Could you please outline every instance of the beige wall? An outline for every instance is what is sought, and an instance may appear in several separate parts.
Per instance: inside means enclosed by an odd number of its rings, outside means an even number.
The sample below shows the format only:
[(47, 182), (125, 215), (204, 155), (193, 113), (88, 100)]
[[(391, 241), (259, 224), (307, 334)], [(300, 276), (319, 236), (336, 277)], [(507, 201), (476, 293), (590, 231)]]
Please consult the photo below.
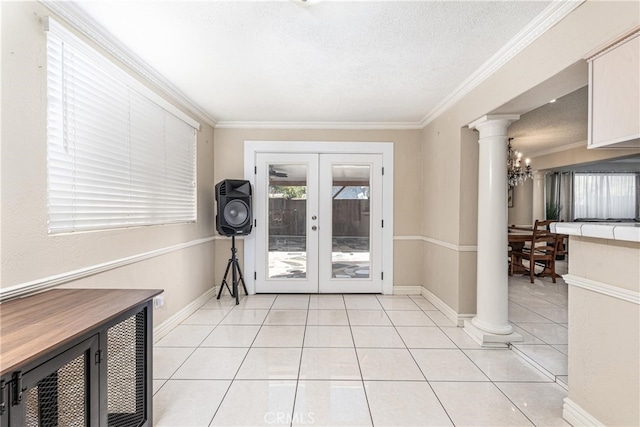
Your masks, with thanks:
[[(533, 223), (532, 213), (533, 189), (533, 179), (529, 179), (513, 188), (513, 207), (508, 208), (508, 224), (525, 225), (532, 225)], [(539, 220), (544, 218), (535, 218)]]
[[(319, 141), (368, 142), (393, 142), (394, 149), (394, 236), (421, 236), (421, 228), (420, 213), (423, 195), (420, 188), (422, 170), (420, 152), (420, 131), (414, 130), (307, 130), (241, 129), (215, 128), (215, 148), (214, 157), (215, 181), (244, 177), (244, 141)], [(418, 255), (422, 250), (416, 251), (416, 246), (420, 246), (419, 240), (396, 240), (394, 244), (394, 285), (422, 285), (422, 268)], [(228, 256), (226, 251), (216, 251), (216, 277), (222, 277)], [(238, 250), (239, 256), (242, 257), (242, 251)]]
[[(468, 312), (474, 287), (460, 281), (464, 279), (475, 283), (475, 261), (467, 256), (456, 257), (448, 253), (452, 250), (438, 243), (431, 243), (430, 239), (458, 247), (476, 244), (476, 232), (470, 225), (477, 220), (477, 212), (471, 214), (469, 209), (463, 210), (462, 201), (477, 197), (477, 176), (472, 176), (464, 166), (463, 158), (477, 156), (477, 147), (467, 143), (470, 139), (461, 130), (474, 120), (492, 111), (582, 59), (584, 55), (608, 42), (638, 24), (640, 13), (639, 2), (587, 1), (560, 22), (545, 33), (449, 109), (427, 125), (423, 132), (424, 194), (423, 226), (425, 241), (425, 263), (424, 286), (460, 314)], [(536, 163), (536, 168), (542, 167)]]
[[(570, 383), (568, 397), (585, 411), (607, 426), (635, 426), (640, 424), (640, 305), (634, 303), (575, 286), (569, 286), (569, 373)], [(571, 261), (569, 265), (569, 274), (582, 279), (586, 279), (638, 293), (640, 289), (640, 270), (638, 266), (640, 255), (640, 243), (576, 237), (572, 236), (570, 240), (571, 250)]]
[[(213, 128), (203, 124), (197, 140), (198, 194), (198, 221), (194, 224), (159, 226), (49, 236), (47, 232), (46, 157), (46, 37), (41, 20), (43, 16), (54, 15), (39, 2), (2, 2), (2, 153), (2, 221), (0, 228), (2, 251), (0, 288), (8, 288), (108, 262), (213, 236), (214, 232), (213, 197)], [(83, 279), (68, 286), (134, 288), (165, 288), (166, 308), (157, 311), (155, 321), (157, 325), (213, 286), (213, 241)]]
[[(411, 237), (394, 241), (395, 285), (423, 285), (459, 313), (475, 312), (475, 251), (477, 228), (477, 133), (466, 128), (468, 123), (521, 94), (578, 61), (588, 52), (637, 24), (639, 12), (638, 2), (603, 2), (587, 1), (422, 130), (290, 130), (212, 129), (204, 124), (198, 136), (198, 222), (194, 224), (139, 228), (48, 237), (46, 230), (46, 136), (45, 36), (40, 18), (50, 13), (42, 4), (33, 2), (2, 3), (2, 205), (0, 234), (2, 242), (1, 287), (8, 287), (66, 272), (214, 235), (214, 216), (213, 185), (221, 179), (243, 176), (243, 144), (245, 140), (300, 141), (393, 141), (395, 161), (394, 235)], [(174, 313), (183, 301), (191, 301), (211, 287), (210, 278), (219, 279), (228, 256), (227, 242), (222, 240), (188, 249), (189, 259), (179, 252), (166, 258), (181, 271), (183, 261), (192, 269), (205, 269), (201, 274), (191, 274), (182, 284), (166, 278), (156, 279), (155, 261), (143, 261), (127, 267), (113, 286), (158, 287), (167, 289), (167, 309), (155, 319), (159, 322)], [(113, 273), (83, 280), (83, 285), (104, 284), (104, 277), (115, 277)], [(210, 256), (215, 246), (213, 263), (198, 263)], [(605, 151), (591, 150), (587, 156), (602, 156)]]

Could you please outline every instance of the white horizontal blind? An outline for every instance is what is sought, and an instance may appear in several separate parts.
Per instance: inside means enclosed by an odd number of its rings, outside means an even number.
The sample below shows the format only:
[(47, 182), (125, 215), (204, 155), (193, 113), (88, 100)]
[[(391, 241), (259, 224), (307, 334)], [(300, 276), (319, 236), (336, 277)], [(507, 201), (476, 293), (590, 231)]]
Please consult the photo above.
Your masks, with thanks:
[(48, 230), (52, 233), (110, 229), (146, 225), (192, 222), (196, 221), (196, 131), (198, 124), (128, 75), (114, 64), (90, 48), (49, 18), (47, 35), (48, 121), (47, 153), (48, 157)]

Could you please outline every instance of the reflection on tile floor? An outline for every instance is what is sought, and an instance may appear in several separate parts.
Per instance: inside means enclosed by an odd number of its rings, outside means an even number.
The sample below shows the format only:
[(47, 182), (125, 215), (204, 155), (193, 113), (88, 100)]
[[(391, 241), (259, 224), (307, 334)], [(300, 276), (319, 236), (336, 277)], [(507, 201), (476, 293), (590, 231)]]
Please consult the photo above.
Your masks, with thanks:
[[(515, 275), (509, 278), (509, 319), (517, 333), (523, 336), (523, 342), (514, 344), (513, 349), (518, 355), (534, 364), (548, 376), (556, 380), (558, 384), (566, 389), (568, 382), (568, 365), (567, 361), (568, 347), (568, 327), (567, 323), (568, 309), (568, 287), (561, 277), (557, 278), (557, 283), (553, 283), (549, 277), (536, 278), (532, 285), (528, 276)], [(559, 274), (567, 274), (567, 261), (556, 261), (556, 269)]]
[(566, 342), (557, 322), (563, 320), (562, 302), (566, 300), (566, 284), (533, 283), (515, 277), (511, 279), (510, 309), (514, 315), (513, 324), (528, 339), (515, 350), (482, 349), (422, 296), (328, 295), (257, 295), (245, 297), (237, 307), (228, 295), (220, 300), (212, 299), (183, 323), (157, 342), (154, 348), (154, 426), (320, 426), (567, 425), (562, 419), (562, 403), (567, 391), (558, 384), (566, 384)]

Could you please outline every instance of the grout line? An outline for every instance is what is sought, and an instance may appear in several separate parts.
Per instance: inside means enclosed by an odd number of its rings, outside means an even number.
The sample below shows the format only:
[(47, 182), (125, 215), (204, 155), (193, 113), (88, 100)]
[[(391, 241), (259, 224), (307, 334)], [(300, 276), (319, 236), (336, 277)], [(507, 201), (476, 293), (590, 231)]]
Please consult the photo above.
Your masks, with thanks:
[(362, 386), (365, 397), (366, 402), (372, 426), (375, 425), (367, 392), (363, 374), (358, 353), (358, 347), (356, 347), (355, 340), (352, 327), (351, 320), (349, 316), (349, 311), (346, 306), (346, 300), (344, 300), (344, 294), (343, 298), (345, 306), (349, 328), (352, 340), (353, 347), (356, 358), (356, 361), (358, 366), (358, 370), (360, 374), (360, 382)]
[(304, 348), (305, 348), (304, 344), (306, 336), (308, 319), (309, 315), (310, 301), (310, 295), (307, 304), (307, 309), (303, 334), (301, 346), (300, 351), (300, 358), (298, 366), (298, 372), (296, 380), (296, 386), (295, 384), (294, 394), (291, 411), (291, 420), (289, 424), (291, 427), (295, 418), (295, 411), (297, 399), (297, 394), (299, 386), (302, 359), (304, 354)]
[[(230, 382), (228, 387), (218, 405), (214, 414), (208, 424), (209, 425), (212, 423), (218, 413), (218, 412), (227, 396), (233, 384), (236, 379), (237, 375), (248, 355), (264, 324), (269, 313), (267, 313), (251, 344), (247, 350), (243, 359), (238, 366), (236, 372)], [(235, 305), (229, 312), (230, 313), (239, 306)], [(275, 299), (274, 298), (274, 302), (270, 305), (273, 306)], [(245, 295), (243, 299), (247, 296)], [(242, 325), (237, 325), (240, 326)]]
[[(404, 344), (407, 351), (425, 380), (430, 389), (453, 426), (455, 424), (453, 420), (440, 399), (435, 390), (426, 376), (426, 375), (416, 360), (414, 355), (409, 348), (406, 343), (404, 339), (391, 319), (390, 319), (393, 327), (396, 332)], [(432, 322), (433, 320), (421, 308), (421, 312), (427, 316)], [(388, 318), (389, 317), (384, 306), (383, 309)], [(436, 325), (445, 336), (447, 335), (441, 330), (437, 324)]]
[[(436, 350), (457, 350), (462, 352), (471, 362), (487, 379), (487, 381), (471, 380), (472, 381), (452, 380), (439, 380), (429, 381), (424, 372), (416, 360), (411, 350), (398, 330), (401, 325), (397, 325), (389, 318), (388, 311), (414, 312), (419, 311), (433, 321), (429, 315), (430, 312), (437, 312), (443, 314), (440, 310), (426, 310), (418, 305), (409, 295), (408, 299), (418, 306), (418, 310), (394, 310), (385, 308), (380, 302), (380, 298), (376, 294), (376, 299), (381, 306), (377, 311), (382, 311), (390, 322), (390, 325), (352, 325), (350, 317), (350, 309), (347, 308), (344, 294), (342, 294), (343, 308), (339, 310), (343, 310), (347, 317), (347, 325), (334, 325), (330, 324), (326, 325), (319, 324), (313, 326), (327, 326), (331, 327), (344, 326), (348, 326), (351, 336), (353, 347), (312, 347), (315, 348), (353, 348), (355, 353), (359, 371), (360, 379), (344, 379), (338, 381), (353, 382), (358, 382), (362, 385), (370, 417), (371, 423), (374, 423), (371, 409), (358, 353), (359, 349), (371, 348), (378, 349), (406, 349), (422, 374), (424, 380), (366, 380), (373, 382), (411, 382), (422, 383), (426, 381), (434, 395), (452, 423), (453, 421), (436, 392), (431, 383), (451, 382), (454, 383), (485, 383), (490, 382), (516, 407), (518, 406), (498, 387), (497, 383), (517, 383), (546, 384), (550, 381), (520, 381), (516, 380), (500, 381), (493, 381), (487, 375), (468, 355), (464, 350), (487, 350), (482, 348), (463, 348), (459, 345), (444, 332), (443, 328), (457, 327), (454, 325), (441, 325), (435, 322), (433, 326), (411, 325), (407, 327), (437, 327), (440, 331), (456, 347), (450, 348), (439, 348)], [(300, 380), (302, 359), (306, 348), (304, 344), (309, 323), (310, 309), (310, 297), (307, 303), (305, 322), (304, 325), (266, 325), (267, 320), (272, 311), (281, 310), (273, 308), (277, 300), (282, 294), (277, 294), (275, 299), (271, 303), (270, 308), (257, 308), (254, 310), (266, 310), (267, 314), (260, 325), (232, 324), (222, 324), (222, 322), (235, 308), (242, 309), (237, 306), (231, 307), (217, 324), (188, 325), (191, 326), (214, 326), (211, 332), (209, 332), (201, 342), (195, 347), (188, 346), (184, 347), (169, 346), (157, 347), (160, 348), (191, 348), (192, 350), (186, 358), (167, 379), (155, 379), (155, 381), (164, 381), (158, 389), (153, 395), (154, 397), (173, 378), (175, 374), (199, 348), (211, 348), (209, 347), (202, 347), (202, 343), (220, 326), (259, 326), (258, 330), (238, 367), (235, 374), (216, 409), (210, 423), (215, 418), (235, 381), (272, 381), (268, 378), (255, 380), (249, 379), (244, 380), (237, 378), (238, 373), (245, 362), (251, 349), (256, 348), (293, 348), (300, 349), (300, 355), (292, 408), (292, 420), (290, 425), (292, 425), (296, 406), (298, 388)], [(295, 346), (291, 347), (253, 347), (264, 326), (304, 326), (302, 342), (300, 347)], [(403, 343), (404, 347), (357, 347), (355, 341), (353, 330), (353, 326), (393, 327)], [(545, 377), (549, 378), (561, 387), (566, 390), (567, 386), (557, 377), (514, 346), (508, 348), (534, 368), (542, 373)], [(526, 330), (524, 330), (544, 343), (535, 345), (546, 345), (553, 348), (557, 351), (562, 352)], [(545, 318), (547, 318), (526, 307), (517, 302), (510, 300), (513, 303)], [(518, 407), (518, 411), (528, 420), (533, 423), (533, 421)], [(316, 379), (309, 379), (304, 381), (332, 381), (325, 379), (318, 378)], [(219, 348), (247, 348), (244, 346), (240, 347), (216, 347)], [(564, 326), (550, 319), (552, 324)], [(199, 379), (185, 380), (188, 381), (203, 381)], [(217, 307), (207, 307), (206, 309), (210, 309), (215, 310)], [(424, 349), (436, 349), (432, 347), (425, 347)], [(294, 379), (281, 379), (283, 380), (292, 381)], [(221, 379), (216, 381), (229, 381)], [(360, 309), (363, 310), (375, 310), (373, 309)], [(532, 299), (537, 297), (531, 295)], [(337, 310), (339, 309), (326, 309), (329, 310)], [(516, 322), (516, 326), (521, 327)], [(414, 350), (422, 350), (418, 348)]]

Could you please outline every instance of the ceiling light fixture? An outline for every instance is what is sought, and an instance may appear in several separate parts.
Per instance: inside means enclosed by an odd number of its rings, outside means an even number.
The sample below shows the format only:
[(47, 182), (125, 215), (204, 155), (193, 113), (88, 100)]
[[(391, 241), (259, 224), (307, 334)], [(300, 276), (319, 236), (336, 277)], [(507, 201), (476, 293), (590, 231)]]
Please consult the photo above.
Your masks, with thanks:
[(556, 101), (556, 99), (553, 99), (548, 102), (550, 103), (555, 103)]
[(508, 152), (507, 164), (508, 182), (509, 186), (512, 187), (523, 183), (526, 179), (534, 177), (530, 165), (530, 159), (526, 157), (524, 169), (522, 166), (522, 153), (519, 152), (513, 149), (511, 142), (514, 138), (508, 138), (508, 144), (507, 148)]

